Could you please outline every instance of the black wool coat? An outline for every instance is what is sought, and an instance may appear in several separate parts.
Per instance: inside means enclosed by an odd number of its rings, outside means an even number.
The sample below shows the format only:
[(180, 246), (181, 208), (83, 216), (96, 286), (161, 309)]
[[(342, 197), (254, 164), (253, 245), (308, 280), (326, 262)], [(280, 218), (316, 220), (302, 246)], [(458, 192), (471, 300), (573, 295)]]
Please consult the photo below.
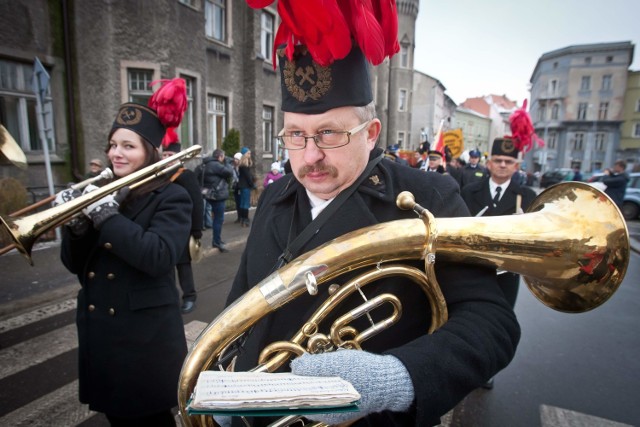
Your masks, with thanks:
[(67, 231), (63, 237), (61, 255), (64, 265), (73, 273), (77, 274), (81, 287), (78, 296), (76, 320), (79, 344), (79, 381), (80, 401), (89, 404), (90, 409), (119, 417), (139, 417), (169, 409), (177, 405), (176, 393), (179, 374), (187, 349), (179, 297), (175, 282), (175, 266), (187, 242), (191, 225), (191, 200), (186, 191), (177, 184), (171, 183), (121, 206), (120, 213), (106, 220), (100, 230), (92, 229), (82, 237), (74, 238)]
[(488, 209), (481, 216), (489, 216), (510, 215), (516, 213), (516, 200), (518, 195), (522, 195), (521, 206), (524, 212), (536, 197), (536, 193), (529, 187), (519, 185), (514, 178), (511, 180), (508, 187), (503, 190), (503, 194), (495, 208), (493, 205), (489, 184), (490, 177), (487, 177), (480, 181), (474, 182), (464, 187), (461, 192), (462, 197), (473, 217), (488, 205)]
[[(431, 313), (426, 296), (412, 281), (397, 277), (388, 278), (366, 286), (364, 290), (370, 298), (384, 291), (395, 293), (403, 302), (404, 314), (398, 324), (367, 341), (363, 346), (366, 351), (393, 354), (408, 368), (417, 398), (407, 413), (382, 412), (370, 415), (358, 421), (356, 426), (422, 426), (439, 424), (439, 418), (452, 408), (469, 393), (507, 365), (513, 357), (520, 333), (517, 321), (496, 283), (495, 270), (471, 265), (453, 264), (436, 261), (436, 274), (448, 305), (449, 321), (432, 335), (427, 334)], [(413, 192), (417, 202), (438, 217), (468, 216), (468, 211), (459, 194), (459, 187), (451, 177), (417, 170), (383, 159), (352, 195), (301, 250), (305, 252), (346, 233), (364, 227), (398, 219), (415, 218), (414, 212), (397, 209), (395, 202), (398, 193), (405, 190)], [(241, 264), (227, 301), (227, 306), (268, 275), (288, 243), (311, 221), (310, 203), (305, 190), (291, 173), (265, 188), (259, 202)], [(267, 344), (292, 337), (318, 306), (326, 299), (328, 284), (324, 284), (316, 297), (306, 294), (287, 304), (260, 322), (249, 337), (236, 366), (237, 370), (245, 370), (256, 365), (258, 352)], [(408, 263), (424, 270), (424, 261), (415, 261)], [(331, 283), (345, 283), (348, 276), (342, 276)], [(256, 418), (253, 425), (262, 425), (267, 421)], [(339, 310), (332, 317), (345, 314), (346, 310)], [(371, 156), (380, 154), (382, 150), (376, 149)], [(356, 304), (352, 299), (347, 305)]]

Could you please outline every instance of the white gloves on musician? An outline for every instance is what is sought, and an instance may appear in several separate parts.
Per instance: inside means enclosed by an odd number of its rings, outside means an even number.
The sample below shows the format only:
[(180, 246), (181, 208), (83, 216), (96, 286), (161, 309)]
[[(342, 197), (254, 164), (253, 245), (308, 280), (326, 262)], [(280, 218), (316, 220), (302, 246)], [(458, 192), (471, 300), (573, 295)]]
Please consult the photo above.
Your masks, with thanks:
[[(82, 210), (83, 214), (93, 222), (94, 228), (99, 229), (106, 220), (118, 214), (119, 203), (113, 195), (109, 194), (86, 207)], [(89, 185), (83, 190), (83, 195), (98, 189), (99, 187), (93, 185)]]
[(306, 354), (291, 361), (292, 373), (297, 375), (314, 376), (338, 376), (351, 383), (361, 396), (358, 412), (304, 415), (310, 420), (332, 425), (360, 418), (372, 413), (385, 411), (402, 412), (407, 411), (414, 399), (414, 388), (409, 374), (406, 368), (394, 355), (379, 355), (359, 350), (339, 350), (334, 352), (315, 354)]
[[(80, 236), (86, 233), (90, 225), (88, 219), (83, 215), (76, 215), (64, 225), (74, 236)], [(69, 188), (58, 193), (53, 203), (54, 207), (68, 202), (82, 195), (82, 193), (77, 189)]]

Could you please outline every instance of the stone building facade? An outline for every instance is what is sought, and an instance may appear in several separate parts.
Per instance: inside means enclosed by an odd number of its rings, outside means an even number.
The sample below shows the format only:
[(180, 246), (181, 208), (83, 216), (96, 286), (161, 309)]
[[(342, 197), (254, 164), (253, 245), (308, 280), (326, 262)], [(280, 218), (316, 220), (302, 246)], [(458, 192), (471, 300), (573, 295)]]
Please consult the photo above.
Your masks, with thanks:
[[(241, 143), (251, 148), (256, 160), (256, 175), (264, 174), (274, 159), (284, 156), (276, 148), (275, 137), (281, 124), (279, 73), (274, 70), (272, 44), (279, 22), (275, 4), (263, 10), (251, 10), (244, 1), (216, 0), (139, 0), (133, 1), (75, 0), (0, 0), (0, 119), (21, 146), (30, 164), (27, 174), (0, 158), (0, 177), (13, 176), (31, 188), (46, 186), (45, 161), (36, 123), (35, 98), (30, 81), (36, 56), (43, 64), (51, 77), (48, 95), (50, 160), (54, 183), (60, 187), (83, 176), (91, 158), (106, 159), (104, 151), (114, 114), (121, 103), (130, 101), (146, 103), (155, 88), (149, 88), (149, 82), (182, 76), (187, 82), (189, 107), (178, 133), (184, 148), (196, 144), (203, 145), (203, 155), (207, 155), (220, 146), (231, 128), (239, 130)], [(415, 46), (415, 25), (420, 0), (398, 0), (400, 53), (372, 69), (374, 95), (383, 128), (379, 143), (382, 147), (397, 143), (406, 149), (416, 148), (419, 139), (415, 123), (425, 125), (428, 120), (412, 114), (415, 93), (413, 62)], [(445, 97), (442, 85), (436, 98), (453, 111), (456, 105)]]
[[(552, 170), (558, 168), (580, 167), (583, 172), (596, 172), (611, 166), (622, 154), (620, 150), (621, 128), (623, 121), (624, 102), (629, 68), (633, 60), (634, 46), (630, 41), (571, 46), (543, 54), (539, 59), (531, 77), (531, 114), (537, 134), (547, 142), (544, 147), (535, 149), (526, 157), (531, 159), (535, 170)], [(628, 158), (632, 162), (638, 162), (633, 158)]]

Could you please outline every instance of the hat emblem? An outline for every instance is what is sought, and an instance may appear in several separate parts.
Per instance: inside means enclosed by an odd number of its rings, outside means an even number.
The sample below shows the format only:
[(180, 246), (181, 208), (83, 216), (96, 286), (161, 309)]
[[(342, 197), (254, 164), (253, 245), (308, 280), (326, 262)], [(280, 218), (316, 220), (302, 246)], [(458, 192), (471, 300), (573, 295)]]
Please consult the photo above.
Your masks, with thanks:
[(137, 124), (141, 121), (142, 117), (142, 111), (137, 108), (130, 106), (126, 106), (128, 107), (122, 109), (118, 115), (116, 121), (119, 124), (127, 126), (132, 126)]
[(286, 88), (291, 94), (296, 99), (300, 102), (304, 102), (311, 99), (316, 101), (324, 96), (329, 91), (332, 82), (330, 68), (321, 66), (314, 62), (309, 65), (297, 67), (295, 64), (287, 59), (283, 71), (283, 76)]
[(501, 144), (501, 149), (505, 154), (514, 152), (515, 148), (515, 147), (512, 140), (510, 139), (504, 139)]

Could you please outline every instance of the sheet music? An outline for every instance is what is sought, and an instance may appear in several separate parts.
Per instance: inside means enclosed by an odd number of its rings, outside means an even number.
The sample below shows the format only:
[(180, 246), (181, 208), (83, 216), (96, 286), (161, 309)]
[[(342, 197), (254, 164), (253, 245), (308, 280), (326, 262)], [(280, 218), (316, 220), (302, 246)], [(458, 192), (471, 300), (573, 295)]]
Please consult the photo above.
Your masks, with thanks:
[(310, 406), (335, 406), (348, 405), (360, 399), (360, 395), (350, 383), (338, 377), (321, 377), (299, 376), (289, 373), (224, 372), (220, 371), (202, 371), (199, 376), (192, 401), (190, 406), (195, 409), (279, 408), (284, 407), (290, 408)]

